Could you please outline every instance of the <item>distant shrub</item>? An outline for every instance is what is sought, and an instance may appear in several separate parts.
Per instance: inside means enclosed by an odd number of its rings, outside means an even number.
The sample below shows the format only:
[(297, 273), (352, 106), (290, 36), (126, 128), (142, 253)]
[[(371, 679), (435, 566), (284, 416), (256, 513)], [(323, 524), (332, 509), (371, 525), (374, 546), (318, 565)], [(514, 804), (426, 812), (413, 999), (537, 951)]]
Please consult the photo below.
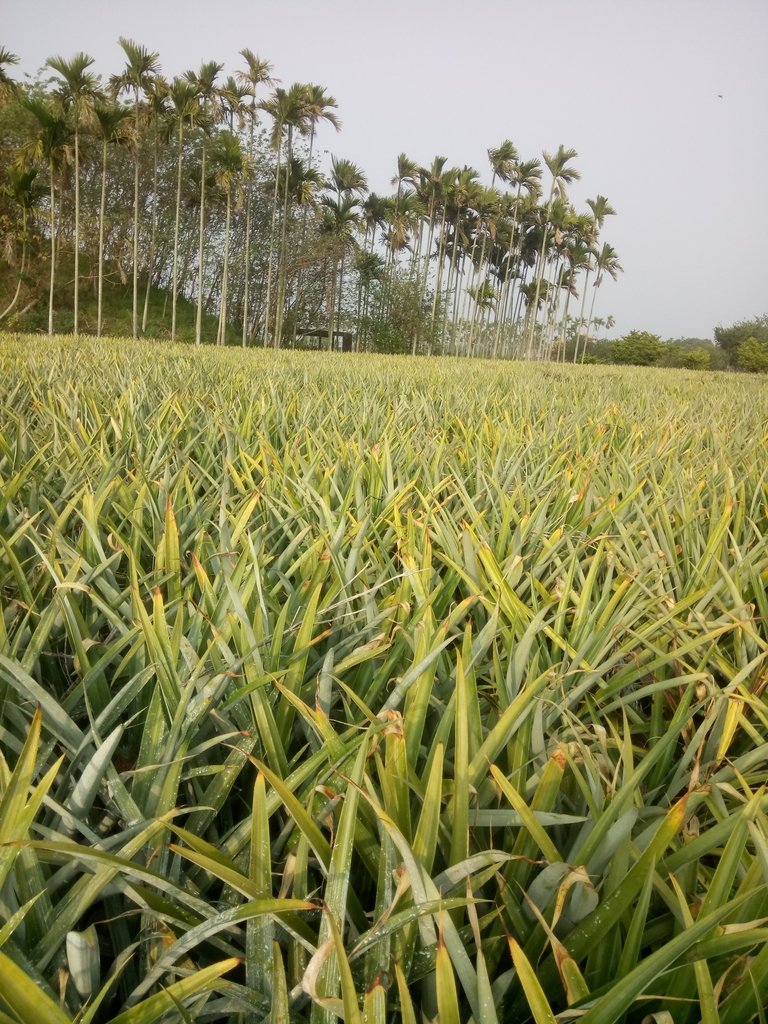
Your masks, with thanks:
[(664, 352), (664, 344), (658, 336), (644, 331), (633, 330), (608, 346), (608, 357), (610, 362), (621, 364), (648, 366), (657, 364)]
[(741, 346), (751, 339), (763, 344), (768, 343), (768, 313), (754, 319), (741, 321), (729, 327), (718, 326), (714, 332), (716, 341), (726, 354), (729, 365), (741, 366), (739, 356)]
[(707, 370), (712, 368), (712, 359), (710, 350), (704, 347), (692, 347), (671, 342), (664, 345), (664, 349), (657, 363), (658, 366), (683, 368), (697, 370)]
[(768, 341), (759, 341), (756, 337), (752, 336), (742, 342), (738, 347), (736, 357), (737, 364), (740, 369), (751, 372), (763, 373), (768, 372)]

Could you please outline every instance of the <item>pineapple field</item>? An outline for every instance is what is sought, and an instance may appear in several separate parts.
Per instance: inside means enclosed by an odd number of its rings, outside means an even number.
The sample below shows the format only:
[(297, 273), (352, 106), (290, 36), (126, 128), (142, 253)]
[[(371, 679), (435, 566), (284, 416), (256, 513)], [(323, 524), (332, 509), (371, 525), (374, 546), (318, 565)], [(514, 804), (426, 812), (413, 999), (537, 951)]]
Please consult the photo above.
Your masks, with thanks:
[(497, 1024), (740, 1024), (764, 1020), (768, 991), (768, 388), (746, 375), (467, 360), (194, 348), (127, 341), (4, 335), (0, 348), (0, 1024), (149, 1024), (153, 1022), (421, 1022)]

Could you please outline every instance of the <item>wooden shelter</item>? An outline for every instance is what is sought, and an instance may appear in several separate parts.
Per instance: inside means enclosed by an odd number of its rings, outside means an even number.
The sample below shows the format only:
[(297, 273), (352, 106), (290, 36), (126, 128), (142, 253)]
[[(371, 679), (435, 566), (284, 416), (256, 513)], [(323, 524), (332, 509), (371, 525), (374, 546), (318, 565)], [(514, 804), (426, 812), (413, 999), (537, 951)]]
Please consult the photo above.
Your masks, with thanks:
[[(354, 333), (350, 331), (333, 330), (333, 343), (331, 347), (334, 351), (352, 352), (354, 345)], [(301, 329), (297, 330), (297, 339), (302, 338), (314, 338), (327, 340), (329, 335), (328, 329), (320, 328), (314, 329)]]

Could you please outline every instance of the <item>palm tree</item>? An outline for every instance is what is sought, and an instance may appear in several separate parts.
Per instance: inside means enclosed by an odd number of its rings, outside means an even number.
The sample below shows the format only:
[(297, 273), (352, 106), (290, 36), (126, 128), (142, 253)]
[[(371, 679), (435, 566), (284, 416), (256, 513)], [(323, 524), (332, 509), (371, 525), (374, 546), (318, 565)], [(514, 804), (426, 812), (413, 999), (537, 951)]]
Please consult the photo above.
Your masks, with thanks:
[(549, 195), (545, 211), (542, 237), (535, 280), (536, 286), (532, 305), (533, 313), (530, 323), (528, 342), (528, 356), (532, 354), (540, 292), (545, 260), (544, 258), (548, 236), (549, 218), (551, 207), (556, 190), (563, 199), (565, 185), (580, 178), (579, 172), (567, 164), (578, 156), (574, 149), (567, 149), (561, 144), (553, 156), (544, 151), (543, 155), (544, 161), (552, 177)]
[(17, 84), (8, 74), (6, 68), (19, 62), (19, 57), (8, 50), (4, 47), (0, 45), (0, 102), (5, 101), (9, 96), (13, 96), (17, 91)]
[(498, 351), (501, 335), (506, 319), (506, 310), (510, 310), (511, 321), (515, 303), (514, 288), (522, 247), (520, 227), (520, 214), (523, 207), (522, 191), (526, 191), (526, 202), (532, 197), (538, 198), (540, 192), (541, 166), (540, 161), (536, 158), (526, 161), (517, 161), (511, 172), (510, 183), (516, 186), (513, 205), (513, 215), (510, 227), (501, 292), (497, 310), (496, 327), (496, 335), (494, 345), (494, 354)]
[(81, 121), (89, 118), (94, 102), (102, 96), (98, 76), (87, 70), (94, 62), (93, 58), (81, 52), (68, 61), (60, 57), (49, 58), (45, 63), (61, 77), (59, 94), (64, 105), (72, 113), (74, 130), (75, 200), (73, 332), (76, 336), (79, 331), (79, 269), (80, 223), (79, 140)]
[(281, 234), (278, 262), (278, 284), (275, 313), (274, 346), (279, 349), (282, 341), (287, 275), (287, 236), (291, 195), (290, 182), (290, 171), (293, 155), (293, 133), (296, 129), (304, 136), (312, 129), (308, 104), (308, 86), (301, 83), (294, 83), (285, 94), (285, 112), (284, 125), (286, 132), (285, 161)]
[(133, 227), (133, 284), (132, 333), (135, 340), (138, 336), (138, 247), (139, 225), (139, 187), (141, 128), (140, 120), (141, 112), (140, 98), (142, 92), (149, 89), (154, 78), (160, 73), (159, 54), (148, 50), (131, 40), (121, 36), (118, 41), (126, 56), (126, 66), (120, 74), (112, 77), (110, 81), (116, 96), (125, 91), (133, 93), (134, 102), (134, 204)]
[(385, 236), (388, 253), (388, 264), (394, 264), (396, 255), (411, 247), (410, 238), (414, 228), (419, 221), (423, 213), (423, 206), (413, 190), (407, 189), (398, 196), (393, 197), (387, 209), (387, 219)]
[[(455, 331), (458, 312), (458, 255), (462, 241), (466, 241), (464, 230), (464, 218), (479, 187), (478, 183), (479, 173), (471, 167), (463, 166), (449, 185), (446, 199), (448, 204), (447, 223), (451, 223), (450, 253), (451, 251), (446, 290), (449, 294), (453, 289), (453, 348), (455, 349)], [(446, 300), (443, 317), (442, 336), (446, 336), (449, 312), (449, 304)]]
[(331, 166), (331, 173), (328, 181), (339, 198), (343, 195), (361, 197), (367, 194), (368, 190), (367, 178), (364, 171), (356, 164), (348, 159), (332, 157)]
[(454, 167), (442, 174), (440, 203), (441, 209), (441, 218), (437, 256), (437, 272), (431, 307), (429, 353), (431, 354), (438, 305), (442, 290), (442, 282), (446, 259), (448, 238), (447, 224), (449, 219), (450, 199), (454, 194), (453, 187), (460, 173), (460, 169)]
[[(300, 207), (302, 225), (310, 210), (318, 206), (318, 192), (327, 184), (324, 176), (318, 167), (311, 166), (298, 156), (292, 156), (290, 166), (286, 165), (286, 174), (281, 176), (281, 200), (287, 181), (290, 205)], [(290, 334), (291, 346), (294, 346), (299, 325), (298, 316), (303, 307), (302, 285), (304, 278), (303, 272), (317, 262), (312, 249), (306, 250), (303, 236), (299, 242), (298, 248), (291, 261), (296, 271), (296, 282), (294, 295), (291, 303), (285, 302), (285, 315), (291, 307), (294, 314), (292, 318)]]
[(610, 204), (607, 198), (598, 194), (594, 200), (588, 199), (586, 202), (592, 212), (592, 220), (594, 225), (598, 232), (602, 229), (604, 222), (606, 216), (616, 215), (616, 211)]
[(387, 205), (386, 220), (383, 236), (386, 252), (386, 264), (387, 268), (386, 287), (382, 290), (379, 315), (383, 317), (389, 304), (391, 287), (395, 282), (399, 254), (412, 250), (412, 237), (423, 215), (423, 206), (413, 190), (406, 189), (401, 191), (400, 196), (392, 196)]
[(205, 215), (206, 159), (206, 136), (210, 130), (210, 116), (212, 104), (217, 95), (216, 80), (224, 65), (210, 61), (202, 63), (198, 72), (190, 71), (185, 72), (184, 77), (194, 88), (201, 111), (198, 123), (201, 129), (201, 160), (198, 262), (195, 344), (200, 346), (202, 338), (202, 316), (204, 273), (204, 237)]
[(254, 107), (258, 85), (274, 85), (279, 81), (272, 77), (273, 68), (272, 64), (256, 55), (248, 47), (239, 51), (239, 55), (243, 57), (246, 63), (246, 70), (236, 72), (237, 79), (248, 87), (248, 94), (252, 97)]
[(366, 342), (365, 328), (369, 325), (370, 292), (372, 285), (376, 282), (382, 283), (385, 279), (386, 268), (384, 259), (378, 253), (361, 249), (356, 253), (354, 265), (359, 277), (357, 328), (355, 351), (365, 350)]
[[(273, 85), (277, 81), (271, 77), (273, 69), (271, 63), (258, 57), (249, 49), (245, 48), (239, 52), (246, 62), (246, 69), (237, 73), (238, 79), (247, 87), (251, 102), (249, 110), (249, 157), (253, 162), (257, 103), (257, 92), (259, 85)], [(252, 203), (251, 188), (247, 192), (244, 254), (243, 258), (245, 271), (244, 282), (242, 336), (242, 346), (245, 347), (247, 343), (249, 319), (250, 250)]]
[(537, 282), (534, 280), (520, 286), (519, 290), (519, 294), (522, 300), (525, 304), (524, 327), (527, 331), (527, 326), (532, 318), (535, 321), (539, 309), (546, 299), (550, 286), (548, 280)]
[[(305, 86), (299, 83), (295, 83), (287, 90), (278, 87), (270, 99), (261, 103), (260, 107), (274, 119), (270, 142), (277, 155), (276, 164), (266, 290), (265, 313), (264, 346), (268, 344), (271, 320), (271, 298), (274, 254), (275, 248), (279, 186), (282, 161), (283, 132), (288, 129), (287, 159), (290, 163), (293, 133), (295, 128), (301, 131), (307, 131), (307, 122), (305, 116)], [(273, 346), (278, 349), (280, 343), (280, 334), (278, 328), (280, 301), (280, 291), (282, 278), (278, 275), (278, 300), (276, 304), (275, 329), (273, 336)], [(280, 256), (283, 252), (285, 237), (287, 208), (284, 210), (283, 227), (281, 237)], [(288, 187), (285, 191), (285, 203), (288, 203)], [(282, 274), (282, 259), (278, 265)]]
[[(332, 125), (339, 132), (341, 125), (340, 121), (334, 111), (337, 107), (337, 102), (334, 97), (327, 94), (324, 87), (313, 83), (309, 83), (304, 86), (303, 115), (309, 130), (308, 167), (312, 167), (315, 134), (318, 123), (323, 120)], [(302, 217), (300, 247), (305, 245), (308, 207), (305, 206)], [(300, 302), (302, 286), (302, 274), (299, 273), (297, 285), (296, 304)]]
[(248, 115), (248, 105), (246, 101), (250, 93), (248, 86), (231, 74), (218, 89), (218, 97), (223, 117), (231, 133), (235, 133), (236, 123), (238, 128), (243, 128)]
[[(341, 208), (343, 199), (349, 199), (353, 203), (349, 206), (350, 211), (368, 191), (367, 179), (363, 169), (349, 159), (332, 157), (329, 184), (336, 193), (337, 206)], [(339, 285), (337, 303), (337, 316), (340, 324), (342, 312), (344, 265), (346, 252), (346, 246), (341, 250), (341, 259), (339, 275)], [(355, 215), (357, 224), (359, 224), (359, 209)]]
[[(476, 234), (482, 233), (481, 249), (476, 262), (472, 297), (474, 301), (470, 321), (468, 355), (472, 355), (474, 350), (475, 328), (479, 313), (482, 325), (483, 314), (490, 310), (496, 310), (498, 295), (486, 277), (485, 256), (489, 239), (492, 244), (495, 240), (501, 207), (502, 197), (494, 188), (484, 190), (478, 200)], [(483, 281), (477, 281), (482, 275)], [(491, 295), (494, 301), (488, 300)]]
[(517, 150), (513, 143), (507, 139), (502, 142), (498, 147), (492, 148), (487, 151), (493, 174), (491, 184), (493, 188), (497, 177), (505, 183), (509, 183), (516, 172), (519, 162), (519, 158)]
[[(474, 304), (474, 310), (479, 311), (480, 315), (479, 319), (482, 326), (483, 315), (496, 309), (498, 294), (491, 281), (486, 278), (476, 285), (468, 289)], [(474, 352), (475, 333), (474, 328), (477, 318), (473, 311), (470, 331), (467, 356), (472, 356)]]
[(145, 88), (145, 100), (149, 122), (153, 127), (152, 207), (149, 248), (147, 262), (146, 284), (141, 328), (142, 334), (146, 334), (149, 308), (150, 293), (154, 274), (158, 215), (157, 189), (160, 136), (167, 144), (172, 133), (172, 120), (169, 115), (169, 96), (170, 84), (161, 76), (157, 74)]
[(328, 350), (332, 350), (334, 341), (337, 285), (338, 279), (338, 295), (342, 295), (345, 256), (352, 244), (359, 221), (356, 198), (350, 193), (343, 194), (339, 192), (335, 195), (327, 195), (322, 199), (323, 215), (321, 231), (330, 241), (332, 260), (331, 285), (328, 306), (329, 325), (328, 330)]
[(103, 275), (104, 269), (104, 231), (106, 200), (107, 160), (108, 145), (111, 143), (126, 142), (130, 136), (126, 131), (128, 118), (132, 115), (128, 108), (117, 106), (105, 106), (95, 105), (94, 110), (94, 121), (97, 135), (102, 144), (102, 171), (99, 224), (98, 272), (97, 309), (97, 336), (101, 337), (102, 323)]
[[(422, 303), (426, 302), (426, 295), (430, 262), (438, 209), (442, 211), (441, 233), (444, 227), (445, 203), (445, 190), (453, 171), (445, 172), (446, 157), (436, 156), (429, 168), (420, 168), (417, 194), (424, 205), (427, 218), (427, 238), (423, 272), (420, 266), (423, 231), (420, 227), (415, 256), (417, 287)], [(416, 327), (412, 339), (412, 354), (416, 353), (418, 347), (419, 333)]]
[(50, 264), (48, 319), (48, 334), (53, 335), (54, 294), (56, 266), (56, 202), (55, 181), (57, 172), (61, 169), (65, 161), (67, 145), (71, 136), (70, 125), (60, 105), (36, 99), (25, 97), (22, 104), (33, 116), (37, 124), (37, 134), (29, 148), (34, 156), (44, 161), (48, 167), (50, 191)]
[[(358, 262), (360, 287), (358, 297), (358, 324), (362, 318), (367, 319), (370, 295), (370, 287), (374, 281), (382, 281), (382, 268), (377, 262), (380, 258), (375, 255), (376, 233), (378, 229), (385, 229), (393, 209), (393, 200), (370, 191), (361, 206), (361, 217), (364, 230), (364, 248), (367, 248), (367, 255), (371, 258), (368, 262), (359, 256)], [(361, 339), (358, 331), (358, 348)]]
[(361, 206), (361, 211), (365, 232), (365, 238), (370, 247), (370, 251), (374, 252), (377, 230), (385, 227), (391, 210), (391, 199), (380, 195), (374, 192), (369, 192)]
[(195, 88), (185, 79), (176, 77), (169, 88), (169, 94), (177, 127), (177, 179), (172, 272), (172, 313), (171, 340), (175, 342), (176, 332), (176, 319), (178, 288), (178, 254), (182, 185), (182, 172), (185, 123), (189, 125), (194, 124), (199, 116), (200, 109)]
[(581, 234), (577, 234), (570, 242), (566, 249), (565, 257), (568, 265), (567, 275), (565, 279), (566, 293), (566, 300), (562, 317), (560, 323), (560, 343), (562, 347), (562, 358), (565, 362), (566, 330), (569, 318), (568, 313), (570, 298), (577, 293), (575, 285), (577, 275), (580, 271), (585, 270), (585, 283), (591, 260), (592, 251), (590, 246), (586, 240)]
[(309, 137), (310, 135), (308, 162), (311, 166), (312, 161), (314, 138), (317, 125), (322, 120), (332, 125), (338, 133), (341, 127), (341, 123), (334, 111), (338, 106), (337, 101), (331, 96), (327, 94), (325, 88), (316, 84), (310, 83), (305, 86), (304, 105), (304, 116), (309, 127)]
[[(410, 248), (410, 239), (414, 226), (418, 223), (423, 212), (420, 201), (412, 188), (404, 190), (403, 185), (415, 186), (419, 173), (419, 165), (404, 153), (399, 153), (397, 160), (397, 168), (396, 173), (391, 180), (391, 184), (397, 187), (389, 217), (388, 229), (386, 233), (387, 251), (387, 264), (391, 271), (396, 264), (398, 254)], [(381, 298), (380, 315), (383, 316), (389, 301), (387, 290), (383, 290)], [(393, 275), (390, 271), (389, 282), (393, 283)]]
[(386, 266), (385, 285), (382, 289), (378, 309), (378, 317), (383, 319), (391, 305), (393, 288), (396, 283), (398, 255), (413, 248), (411, 239), (424, 213), (423, 206), (413, 190), (400, 188), (399, 195), (391, 196), (387, 204), (384, 237), (386, 252)]
[[(592, 247), (591, 254), (597, 258), (597, 242), (606, 216), (615, 215), (615, 211), (605, 196), (599, 195), (593, 200), (588, 199), (587, 204), (592, 212), (591, 227), (589, 242)], [(574, 363), (578, 359), (579, 341), (584, 323), (584, 318), (587, 290), (587, 283), (593, 266), (591, 260), (586, 269), (581, 307), (576, 329), (576, 344), (574, 352)], [(582, 358), (586, 351), (586, 343), (587, 339), (585, 336)]]
[(551, 246), (549, 257), (553, 287), (549, 290), (545, 325), (539, 348), (539, 355), (549, 357), (555, 342), (555, 334), (561, 298), (564, 290), (570, 298), (571, 276), (568, 272), (568, 250), (577, 238), (586, 238), (589, 227), (588, 219), (582, 215), (576, 214), (572, 206), (565, 200), (555, 197), (551, 205), (548, 223), (551, 233)]
[(296, 155), (291, 157), (290, 165), (285, 168), (286, 173), (281, 178), (281, 184), (280, 195), (282, 200), (287, 179), (287, 185), (290, 195), (290, 202), (303, 207), (310, 207), (314, 204), (317, 191), (326, 185), (326, 180), (318, 168), (309, 166), (306, 162)]
[(397, 174), (391, 179), (391, 184), (397, 187), (396, 200), (399, 208), (399, 203), (402, 193), (402, 188), (403, 184), (415, 185), (418, 177), (419, 167), (417, 163), (409, 158), (404, 152), (398, 155), (397, 164)]
[(586, 342), (588, 338), (593, 316), (597, 290), (600, 286), (606, 273), (615, 281), (619, 273), (624, 271), (620, 263), (615, 249), (609, 243), (604, 243), (596, 259), (596, 276), (593, 288), (593, 295), (590, 310), (589, 318), (587, 322), (585, 342), (582, 351), (582, 363), (586, 353)]
[[(488, 149), (487, 154), (492, 170), (491, 188), (493, 188), (497, 178), (508, 184), (513, 180), (520, 162), (517, 149), (510, 139), (506, 139), (497, 147)], [(500, 336), (500, 332), (502, 320), (503, 302), (506, 295), (502, 284), (501, 290), (497, 297), (495, 307), (495, 338), (492, 351), (494, 359), (496, 357)], [(514, 233), (513, 230), (510, 234), (510, 245), (513, 245)], [(503, 214), (501, 207), (498, 213)], [(500, 221), (504, 221), (503, 215)]]
[(212, 149), (211, 157), (215, 172), (215, 181), (224, 190), (226, 197), (226, 210), (222, 277), (219, 322), (217, 337), (217, 344), (221, 345), (225, 343), (226, 334), (230, 232), (233, 188), (237, 188), (248, 169), (249, 159), (243, 151), (239, 139), (230, 131), (223, 131), (217, 136)]
[[(388, 241), (392, 240), (388, 251), (388, 264), (395, 264), (397, 254), (409, 247), (408, 238), (423, 212), (420, 201), (415, 195), (415, 186), (419, 176), (419, 165), (404, 153), (399, 153), (397, 160), (397, 170), (390, 183), (397, 187), (390, 219), (390, 229), (388, 233)], [(404, 184), (412, 187), (404, 189)]]

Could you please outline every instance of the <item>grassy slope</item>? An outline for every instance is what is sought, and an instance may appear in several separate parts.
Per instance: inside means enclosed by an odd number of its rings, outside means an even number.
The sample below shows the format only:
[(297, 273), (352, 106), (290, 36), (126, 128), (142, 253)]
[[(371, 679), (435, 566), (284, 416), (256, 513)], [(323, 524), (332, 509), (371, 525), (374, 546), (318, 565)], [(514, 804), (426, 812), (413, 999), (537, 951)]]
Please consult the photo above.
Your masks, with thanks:
[[(8, 331), (46, 333), (48, 325), (48, 261), (42, 258), (35, 262), (32, 272), (26, 276), (18, 304), (2, 323), (2, 329)], [(132, 334), (132, 278), (123, 284), (115, 270), (106, 273), (103, 289), (102, 334), (129, 338)], [(70, 333), (72, 329), (73, 279), (73, 264), (70, 254), (62, 254), (59, 260), (54, 301), (54, 330), (59, 333)], [(79, 296), (80, 333), (95, 335), (97, 326), (97, 271), (89, 267), (87, 258), (83, 254), (80, 265), (81, 281)], [(169, 340), (171, 331), (171, 294), (164, 289), (152, 288), (150, 294), (146, 336), (157, 340)], [(180, 296), (177, 300), (177, 340), (182, 342), (195, 340), (196, 304)], [(13, 269), (3, 266), (0, 275), (0, 310), (4, 310), (13, 297), (17, 281)], [(203, 340), (209, 342), (216, 339), (218, 317), (203, 314)], [(143, 316), (146, 282), (142, 280), (139, 287), (139, 323)], [(242, 336), (237, 327), (229, 324), (227, 343), (237, 343)]]
[[(539, 995), (525, 963), (534, 964), (553, 1013), (577, 1001), (598, 1024), (670, 1010), (675, 1021), (751, 1021), (768, 992), (766, 865), (768, 582), (768, 393), (755, 379), (685, 373), (206, 350), (17, 337), (0, 342), (0, 473), (2, 480), (0, 735), (15, 781), (0, 770), (0, 787), (27, 796), (2, 803), (2, 835), (45, 840), (42, 849), (1, 848), (0, 870), (14, 896), (0, 907), (4, 919), (23, 904), (3, 950), (35, 980), (34, 998), (56, 1000), (61, 979), (82, 966), (65, 937), (92, 924), (103, 951), (82, 983), (97, 986), (122, 949), (136, 949), (96, 1020), (107, 1021), (133, 1001), (176, 983), (216, 990), (204, 1004), (177, 988), (193, 1020), (277, 1019), (324, 1021), (323, 998), (345, 999), (345, 1019), (355, 1020), (357, 992), (369, 1021), (412, 1019), (529, 1021)], [(0, 998), (10, 1004), (22, 981), (0, 970)], [(68, 982), (64, 1009), (71, 1020), (86, 998)]]

